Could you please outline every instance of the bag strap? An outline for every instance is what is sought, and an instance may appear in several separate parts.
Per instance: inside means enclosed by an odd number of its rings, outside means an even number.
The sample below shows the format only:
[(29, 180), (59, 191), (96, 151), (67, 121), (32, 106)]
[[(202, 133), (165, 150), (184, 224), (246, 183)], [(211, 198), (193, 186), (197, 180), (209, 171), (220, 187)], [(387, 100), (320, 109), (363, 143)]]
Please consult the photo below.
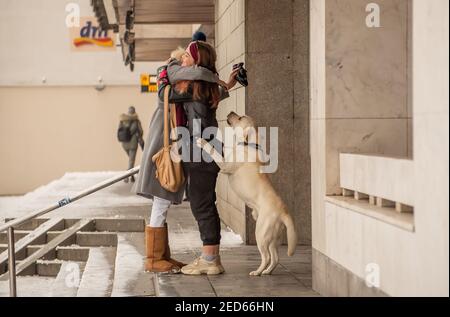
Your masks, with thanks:
[(177, 106), (174, 104), (170, 104), (169, 113), (169, 117), (171, 129), (170, 134), (170, 139), (173, 141), (171, 142), (176, 142), (178, 137), (177, 124)]
[(164, 148), (169, 148), (169, 129), (168, 125), (169, 117), (169, 95), (171, 87), (172, 86), (168, 85), (165, 87), (164, 94)]
[(164, 94), (164, 146), (165, 148), (169, 147), (169, 140), (170, 142), (169, 133), (170, 135), (169, 130), (167, 126), (167, 122), (170, 122), (170, 128), (172, 133), (173, 141), (176, 141), (177, 136), (176, 111), (176, 105), (174, 104), (170, 104), (169, 106), (169, 95), (171, 87), (172, 86), (168, 85), (165, 87)]

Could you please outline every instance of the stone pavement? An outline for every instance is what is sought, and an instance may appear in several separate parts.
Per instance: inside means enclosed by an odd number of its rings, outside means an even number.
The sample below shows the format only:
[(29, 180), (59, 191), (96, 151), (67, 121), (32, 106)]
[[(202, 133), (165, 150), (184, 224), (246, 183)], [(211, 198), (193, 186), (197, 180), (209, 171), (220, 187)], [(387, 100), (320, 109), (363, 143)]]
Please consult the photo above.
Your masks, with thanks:
[[(318, 296), (311, 289), (311, 248), (299, 245), (293, 258), (286, 255), (288, 249), (284, 246), (280, 247), (280, 263), (272, 275), (259, 277), (249, 276), (249, 272), (254, 270), (260, 265), (260, 255), (256, 246), (245, 246), (240, 238), (223, 225), (222, 232), (222, 239), (221, 258), (226, 271), (223, 275), (215, 276), (193, 276), (157, 274), (158, 288), (156, 291), (159, 296), (224, 296), (228, 297), (285, 296)], [(187, 205), (172, 207), (169, 214), (168, 221), (170, 232), (170, 240), (173, 257), (186, 263), (190, 262), (200, 255), (201, 243), (196, 223)]]
[[(256, 246), (245, 246), (240, 237), (223, 224), (222, 233), (222, 261), (226, 272), (219, 276), (192, 276), (144, 273), (140, 267), (127, 262), (130, 252), (134, 255), (131, 261), (136, 262), (139, 257), (144, 260), (144, 242), (141, 238), (135, 239), (131, 245), (119, 243), (117, 250), (114, 278), (119, 290), (114, 296), (222, 296), (226, 297), (251, 296), (318, 296), (311, 288), (311, 247), (298, 246), (294, 257), (287, 257), (285, 246), (280, 247), (280, 263), (271, 276), (252, 277), (247, 274), (259, 266), (260, 256)], [(126, 184), (122, 182), (105, 189), (82, 200), (64, 207), (47, 215), (46, 217), (60, 216), (65, 218), (110, 217), (118, 218), (137, 217), (148, 219), (151, 207), (151, 201), (130, 193), (131, 184)], [(70, 173), (55, 181), (24, 196), (16, 198), (0, 198), (0, 222), (6, 217), (18, 217), (66, 197), (115, 175), (114, 171), (102, 173)], [(188, 263), (198, 257), (201, 249), (201, 242), (196, 222), (191, 213), (188, 202), (170, 209), (168, 219), (171, 247), (174, 258)], [(24, 296), (52, 296), (56, 291), (51, 289), (52, 281), (46, 277), (18, 277), (18, 288)], [(0, 287), (0, 296), (7, 296), (7, 286), (4, 282)]]

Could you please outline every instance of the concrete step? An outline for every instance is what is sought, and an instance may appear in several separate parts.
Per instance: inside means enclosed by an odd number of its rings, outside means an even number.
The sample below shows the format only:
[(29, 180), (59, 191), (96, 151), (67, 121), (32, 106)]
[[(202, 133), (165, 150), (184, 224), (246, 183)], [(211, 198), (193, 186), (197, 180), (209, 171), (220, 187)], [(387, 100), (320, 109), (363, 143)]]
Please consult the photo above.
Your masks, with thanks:
[(83, 262), (63, 261), (57, 276), (51, 288), (50, 297), (76, 297), (80, 284), (81, 280), (85, 267), (85, 263)]
[[(15, 227), (16, 230), (27, 230), (31, 231), (34, 230), (50, 219), (48, 218), (35, 218), (25, 223)], [(64, 223), (61, 223), (58, 227), (55, 227), (55, 230), (65, 230)], [(16, 218), (8, 218), (7, 217), (6, 222), (8, 222), (15, 219)]]
[(144, 233), (118, 233), (118, 243), (116, 251), (115, 268), (113, 287), (111, 297), (130, 297), (155, 296), (156, 294), (154, 284), (154, 274), (145, 272), (145, 244)]
[(89, 258), (86, 264), (79, 288), (77, 293), (77, 297), (107, 297), (111, 296), (112, 284), (114, 277), (114, 266), (116, 254), (116, 249), (111, 247), (104, 247), (100, 248), (90, 248)]
[[(58, 275), (66, 276), (71, 273), (78, 275), (78, 283), (75, 282), (77, 289), (81, 280), (82, 272), (82, 268), (84, 271), (85, 262), (81, 261), (64, 261), (57, 259), (52, 260), (36, 260), (36, 275), (42, 276), (53, 277), (58, 277)], [(74, 275), (68, 278), (77, 278)]]
[[(55, 237), (41, 248), (37, 250), (28, 257), (23, 261), (19, 263), (16, 267), (16, 271), (19, 276), (23, 271), (27, 271), (29, 267), (32, 267), (36, 265), (36, 261), (40, 259), (48, 254), (57, 247), (63, 245), (68, 245), (69, 241), (73, 240), (74, 236), (76, 239), (76, 233), (91, 225), (93, 221), (90, 218), (81, 220), (70, 228), (65, 230)], [(6, 273), (0, 276), (0, 281), (8, 278)]]
[[(15, 232), (16, 247), (18, 241), (27, 237), (26, 242), (16, 253), (16, 268), (19, 276), (40, 276), (46, 278), (56, 278), (52, 291), (55, 296), (110, 296), (113, 290), (113, 280), (117, 272), (118, 278), (115, 287), (114, 296), (154, 296), (153, 275), (143, 272), (143, 240), (143, 233), (145, 229), (145, 219), (138, 217), (129, 219), (109, 218), (83, 219), (60, 219), (58, 223), (56, 219), (43, 219), (39, 218), (22, 225)], [(80, 287), (65, 287), (66, 277), (77, 279), (67, 271), (74, 270), (75, 264), (79, 266), (81, 274), (87, 268), (86, 276), (81, 276)], [(122, 234), (121, 259), (117, 260), (118, 270), (115, 274), (116, 256), (116, 248), (118, 244), (118, 234)], [(0, 254), (7, 254), (7, 234), (2, 233), (0, 239)], [(7, 273), (0, 277), (2, 281), (7, 279)]]
[(26, 259), (27, 255), (27, 251), (26, 249), (22, 249), (16, 252), (16, 261), (21, 260), (22, 260)]
[[(79, 262), (86, 262), (88, 258), (89, 252), (89, 248), (75, 247), (57, 247), (57, 249), (53, 249), (48, 251), (44, 256), (37, 260), (35, 264), (30, 266), (31, 267), (23, 272), (22, 276), (36, 275), (43, 276), (55, 277), (58, 273), (60, 269), (61, 265), (64, 261)], [(46, 246), (38, 246), (28, 246), (26, 250), (28, 254), (27, 256), (17, 260), (17, 265), (23, 262), (23, 260), (35, 253), (41, 249)]]
[[(17, 260), (21, 260), (27, 258), (29, 255), (28, 250), (28, 246), (32, 245), (41, 244), (45, 244), (47, 239), (47, 232), (56, 228), (60, 228), (63, 224), (63, 220), (60, 218), (53, 218), (49, 220), (44, 222), (32, 231), (23, 231), (17, 230), (17, 233), (20, 234), (24, 233), (25, 235), (17, 241), (15, 241), (15, 251), (17, 256)], [(8, 259), (8, 252), (4, 251), (3, 253), (0, 253), (0, 274), (5, 272), (6, 263)]]
[[(65, 229), (67, 229), (71, 227), (83, 219), (64, 219), (65, 225)], [(85, 226), (81, 231), (94, 231), (96, 230), (95, 225), (95, 221), (96, 220), (92, 219), (92, 222)]]
[(71, 246), (60, 246), (56, 248), (56, 255), (57, 259), (67, 261), (71, 261), (84, 262), (88, 261), (90, 248), (89, 247)]
[[(28, 246), (27, 249), (27, 257), (31, 256), (32, 255), (44, 247), (44, 245), (35, 245), (31, 246)], [(41, 257), (42, 260), (52, 260), (56, 258), (56, 251), (55, 249), (51, 249), (46, 254)]]
[[(35, 218), (19, 226), (14, 227), (17, 230), (33, 230), (35, 229), (44, 223), (51, 219), (52, 218)], [(64, 219), (64, 222), (55, 227), (54, 230), (62, 231), (69, 228), (82, 219)], [(17, 218), (6, 218), (5, 221), (8, 222), (12, 220), (14, 220)], [(95, 225), (94, 222), (91, 226), (91, 230), (95, 230)], [(84, 230), (89, 230), (88, 227)]]
[[(93, 227), (88, 230), (85, 229), (85, 231), (97, 231), (101, 232), (105, 231), (110, 232), (145, 232), (145, 218), (135, 217), (133, 218), (97, 218), (93, 219), (94, 222)], [(75, 223), (81, 219), (65, 219), (65, 227), (67, 228), (71, 226)]]
[(37, 260), (36, 263), (36, 275), (43, 276), (52, 277), (56, 277), (61, 269), (62, 261), (58, 260)]
[[(91, 230), (101, 231), (120, 232), (143, 232), (145, 229), (145, 219), (140, 217), (134, 217), (132, 218), (97, 218), (93, 219), (94, 223)], [(16, 230), (28, 230), (30, 231), (35, 229), (50, 219), (51, 218), (35, 218), (19, 226), (15, 227)], [(75, 218), (73, 219), (64, 219), (64, 223), (54, 230), (63, 230), (69, 228), (79, 221), (81, 220)], [(8, 222), (16, 218), (7, 218), (4, 222)]]
[[(37, 275), (36, 267), (36, 263), (35, 262), (26, 266), (26, 268), (17, 273), (17, 276), (32, 276)], [(16, 267), (24, 263), (25, 263), (26, 260), (21, 260), (23, 261), (16, 261)], [(4, 274), (5, 278), (8, 274), (8, 272)]]
[[(95, 231), (104, 233), (105, 232), (113, 233), (114, 232), (145, 232), (145, 219), (141, 218), (120, 219), (114, 218), (96, 218), (90, 225), (83, 228), (83, 232), (91, 232)], [(52, 230), (47, 232), (47, 236), (38, 237), (38, 240), (34, 241), (35, 244), (44, 244), (49, 242), (62, 233), (65, 229), (69, 228), (79, 221), (81, 219), (64, 219), (63, 221), (52, 227)], [(38, 218), (19, 226), (15, 231), (15, 240), (16, 242), (27, 235), (33, 230), (37, 229), (41, 225), (48, 221), (50, 219)], [(5, 244), (7, 248), (7, 233), (3, 231), (0, 235), (0, 253), (6, 250)], [(7, 221), (13, 220), (15, 218), (9, 218)]]
[[(15, 243), (16, 243), (21, 239), (22, 239), (31, 233), (33, 231), (23, 230), (15, 230), (14, 234), (15, 238)], [(2, 232), (1, 234), (0, 232), (0, 246), (5, 246), (4, 247), (4, 250), (6, 250), (8, 241), (7, 234), (6, 232)], [(34, 240), (33, 243), (38, 244), (42, 244), (46, 243), (46, 239), (45, 235), (41, 235)], [(2, 252), (2, 248), (0, 247), (0, 253)]]
[[(51, 293), (50, 292), (53, 286), (55, 279), (51, 277), (31, 276), (18, 276), (17, 279), (17, 292), (19, 297), (50, 297)], [(9, 297), (9, 280), (0, 280), (0, 297)], [(2, 312), (2, 316), (6, 313)], [(4, 307), (1, 308), (5, 309)]]
[[(27, 230), (15, 230), (14, 235), (15, 241), (17, 241), (23, 238), (28, 235), (31, 231)], [(0, 232), (0, 244), (7, 244), (8, 242), (7, 232)]]
[(145, 218), (122, 218), (124, 219), (116, 218), (94, 218), (95, 226), (95, 230), (100, 232), (104, 231), (113, 232), (145, 232)]
[[(22, 276), (38, 275), (43, 276), (56, 276), (57, 272), (55, 270), (59, 269), (60, 263), (62, 260), (73, 261), (86, 261), (88, 257), (84, 255), (76, 256), (77, 255), (71, 256), (63, 253), (62, 258), (57, 258), (57, 249), (52, 249), (47, 253), (37, 260), (35, 264), (31, 265), (29, 269), (25, 270)], [(23, 262), (27, 258), (46, 246), (43, 245), (36, 245), (34, 246), (29, 246), (25, 249), (16, 254), (16, 264), (18, 265)], [(8, 265), (6, 265), (6, 269), (8, 269)], [(84, 254), (86, 253), (84, 249)]]
[[(54, 260), (37, 260), (36, 262), (31, 264), (17, 275), (22, 276), (33, 276), (35, 275), (47, 277), (56, 277), (61, 267), (62, 261)], [(19, 265), (25, 261), (17, 261), (16, 265)]]
[(77, 232), (76, 237), (76, 244), (80, 246), (101, 247), (117, 247), (117, 234), (109, 232)]
[[(66, 231), (48, 231), (46, 237), (46, 243), (48, 243), (50, 242), (65, 232)], [(73, 235), (69, 237), (59, 245), (68, 246), (74, 244), (76, 244), (76, 235)]]
[(44, 246), (42, 245), (29, 245), (31, 246), (27, 246), (27, 257), (30, 256), (36, 252), (41, 248)]
[[(16, 251), (16, 259), (17, 261), (22, 260), (24, 260), (26, 257), (27, 256), (26, 249), (23, 249), (19, 251)], [(0, 254), (4, 253), (2, 252), (7, 252), (8, 248), (8, 245), (6, 244), (0, 244)]]

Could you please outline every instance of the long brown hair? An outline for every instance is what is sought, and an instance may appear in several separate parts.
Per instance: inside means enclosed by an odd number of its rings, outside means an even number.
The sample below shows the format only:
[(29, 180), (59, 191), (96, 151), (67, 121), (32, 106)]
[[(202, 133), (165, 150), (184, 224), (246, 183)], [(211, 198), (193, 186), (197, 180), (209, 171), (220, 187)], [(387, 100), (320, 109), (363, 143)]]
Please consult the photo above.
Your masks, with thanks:
[[(181, 81), (175, 84), (175, 88), (178, 92), (182, 93), (186, 93), (192, 87), (193, 100), (207, 102), (211, 108), (216, 109), (218, 105), (220, 100), (220, 96), (219, 85), (215, 83), (206, 82), (202, 81)], [(199, 53), (199, 62), (198, 66), (202, 66), (217, 74), (216, 65), (217, 55), (215, 50), (210, 44), (201, 41), (197, 41), (197, 45)]]

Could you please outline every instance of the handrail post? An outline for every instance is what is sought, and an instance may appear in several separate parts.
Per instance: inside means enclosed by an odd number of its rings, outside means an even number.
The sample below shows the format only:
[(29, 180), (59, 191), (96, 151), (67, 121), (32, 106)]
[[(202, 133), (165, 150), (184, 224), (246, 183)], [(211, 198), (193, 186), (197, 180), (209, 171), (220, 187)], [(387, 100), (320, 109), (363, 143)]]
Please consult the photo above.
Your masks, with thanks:
[(9, 274), (10, 296), (11, 297), (17, 297), (16, 282), (16, 271), (15, 250), (14, 227), (9, 227), (8, 230), (8, 248), (9, 258), (8, 256), (9, 261), (8, 268)]

